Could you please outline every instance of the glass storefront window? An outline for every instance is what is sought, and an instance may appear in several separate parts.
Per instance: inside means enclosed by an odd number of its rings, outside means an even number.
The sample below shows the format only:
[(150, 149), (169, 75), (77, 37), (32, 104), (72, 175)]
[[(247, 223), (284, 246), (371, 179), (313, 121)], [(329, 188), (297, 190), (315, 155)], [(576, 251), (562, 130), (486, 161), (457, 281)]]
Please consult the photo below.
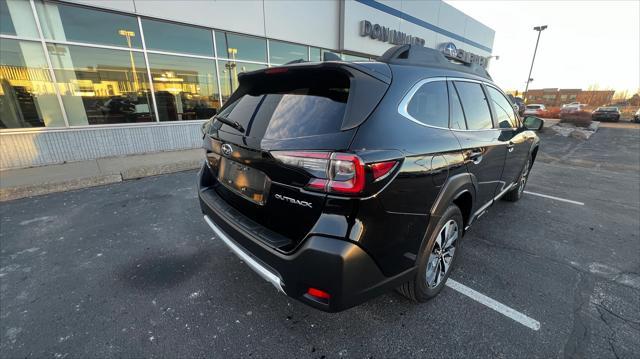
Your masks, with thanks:
[(267, 62), (266, 55), (266, 39), (241, 35), (216, 31), (216, 42), (218, 57), (239, 60), (262, 62)]
[(158, 54), (149, 54), (149, 61), (157, 106), (160, 121), (208, 119), (217, 113), (217, 109), (220, 108), (217, 85), (215, 61), (211, 60)]
[(345, 61), (370, 61), (368, 57), (364, 57), (360, 56), (347, 54), (343, 53), (341, 56), (341, 58)]
[(213, 42), (211, 30), (165, 22), (146, 19), (142, 19), (142, 24), (144, 32), (147, 50), (159, 50), (180, 53), (187, 53), (208, 56), (214, 56), (213, 51)]
[(147, 74), (143, 54), (135, 51), (114, 50), (84, 47), (48, 44), (48, 50), (56, 76), (70, 126), (84, 125), (144, 122), (154, 121)]
[(0, 39), (0, 128), (53, 127), (65, 125), (57, 97), (55, 93), (55, 86), (51, 79), (50, 72), (46, 61), (41, 43), (28, 41), (21, 41), (9, 39)]
[(219, 70), (220, 76), (221, 90), (223, 102), (229, 98), (232, 92), (236, 90), (238, 86), (238, 79), (237, 77), (239, 73), (252, 71), (266, 68), (268, 66), (256, 64), (231, 61), (219, 61), (220, 71)]
[(29, 2), (22, 0), (0, 0), (0, 33), (9, 35), (35, 38), (39, 37), (32, 10)]
[(139, 32), (137, 19), (133, 16), (126, 16), (104, 11), (91, 10), (81, 7), (45, 2), (37, 2), (37, 10), (43, 32), (46, 39), (60, 41), (81, 42), (135, 48), (141, 48), (141, 38)]
[(292, 61), (301, 59), (307, 61), (308, 59), (308, 50), (307, 46), (272, 40), (269, 40), (269, 49), (270, 63), (280, 65)]
[(310, 60), (308, 61), (314, 62), (318, 62), (322, 61), (322, 52), (320, 48), (315, 47), (311, 47), (310, 50)]

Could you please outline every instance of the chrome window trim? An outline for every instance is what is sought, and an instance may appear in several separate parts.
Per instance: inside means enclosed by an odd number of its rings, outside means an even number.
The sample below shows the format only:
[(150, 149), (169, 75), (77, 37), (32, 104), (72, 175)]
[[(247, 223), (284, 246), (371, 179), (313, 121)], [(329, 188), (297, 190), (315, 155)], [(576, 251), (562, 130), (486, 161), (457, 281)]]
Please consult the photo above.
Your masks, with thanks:
[(398, 113), (407, 119), (419, 125), (426, 127), (440, 129), (444, 129), (449, 130), (449, 127), (444, 127), (429, 125), (422, 122), (418, 120), (412, 116), (408, 113), (408, 106), (413, 97), (418, 90), (424, 85), (428, 83), (434, 82), (438, 82), (443, 81), (446, 85), (447, 77), (434, 77), (421, 80), (411, 87), (411, 89), (405, 94), (398, 107)]
[[(483, 85), (490, 86), (494, 88), (504, 95), (504, 93), (495, 85), (489, 82), (466, 78), (450, 77), (433, 77), (420, 80), (406, 93), (398, 106), (398, 113), (407, 119), (421, 126), (431, 128), (448, 130), (458, 132), (469, 132), (492, 131), (514, 130), (517, 128), (505, 128), (493, 127), (489, 129), (456, 129), (448, 127), (443, 127), (425, 124), (412, 116), (408, 113), (408, 105), (417, 91), (424, 85), (431, 82), (444, 81), (460, 81), (476, 83)], [(492, 127), (493, 125), (493, 118), (492, 120)], [(491, 104), (487, 103), (490, 107)]]

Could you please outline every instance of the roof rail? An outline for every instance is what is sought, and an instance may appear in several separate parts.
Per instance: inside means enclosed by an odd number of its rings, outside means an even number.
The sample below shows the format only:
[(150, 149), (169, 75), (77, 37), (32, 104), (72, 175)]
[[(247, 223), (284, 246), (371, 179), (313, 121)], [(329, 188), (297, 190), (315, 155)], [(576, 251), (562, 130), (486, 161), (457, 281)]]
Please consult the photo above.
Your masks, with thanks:
[(414, 45), (406, 44), (395, 46), (387, 50), (384, 54), (377, 58), (377, 61), (393, 64), (421, 66), (426, 66), (439, 67), (457, 71), (461, 71), (473, 74), (491, 80), (491, 77), (484, 67), (474, 63), (464, 63), (459, 61), (455, 58), (446, 56), (441, 52), (431, 48), (427, 48), (420, 45)]

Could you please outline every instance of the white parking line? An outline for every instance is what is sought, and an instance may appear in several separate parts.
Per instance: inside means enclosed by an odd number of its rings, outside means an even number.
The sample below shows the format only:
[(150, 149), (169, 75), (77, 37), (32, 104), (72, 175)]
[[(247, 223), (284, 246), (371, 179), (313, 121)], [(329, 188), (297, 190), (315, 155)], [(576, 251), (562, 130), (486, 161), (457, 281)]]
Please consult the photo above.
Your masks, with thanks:
[(540, 330), (540, 323), (537, 321), (505, 305), (470, 288), (450, 278), (446, 282), (447, 286), (463, 294), (488, 307), (502, 314), (527, 327), (535, 331)]
[(532, 195), (550, 199), (556, 200), (573, 204), (580, 205), (584, 206), (584, 203), (582, 202), (570, 200), (558, 197), (542, 194), (528, 191), (524, 191), (524, 193)]

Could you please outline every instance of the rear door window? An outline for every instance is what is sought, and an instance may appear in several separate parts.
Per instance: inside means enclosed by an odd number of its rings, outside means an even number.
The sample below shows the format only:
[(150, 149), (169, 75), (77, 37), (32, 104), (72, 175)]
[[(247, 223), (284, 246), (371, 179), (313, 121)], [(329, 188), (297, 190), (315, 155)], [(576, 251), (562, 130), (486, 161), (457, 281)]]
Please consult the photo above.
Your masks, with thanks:
[(412, 97), (407, 106), (407, 113), (416, 120), (426, 125), (447, 128), (449, 124), (449, 109), (446, 81), (435, 81), (426, 83), (417, 90)]
[(462, 81), (455, 81), (455, 86), (461, 101), (465, 116), (468, 129), (471, 130), (480, 130), (493, 128), (492, 120), (488, 102), (481, 85), (478, 83)]
[(504, 96), (501, 92), (490, 86), (486, 87), (491, 98), (492, 103), (495, 111), (497, 121), (500, 128), (516, 128), (518, 127), (515, 113), (511, 104)]
[(342, 124), (349, 95), (349, 80), (346, 75), (325, 73), (323, 78), (313, 78), (302, 75), (298, 77), (284, 76), (274, 76), (273, 81), (266, 84), (261, 84), (258, 89), (252, 89), (221, 111), (220, 115), (241, 124), (245, 129), (245, 136), (277, 140), (291, 138), (319, 135), (339, 132)]
[(463, 130), (467, 130), (464, 114), (457, 91), (453, 85), (450, 81), (448, 85), (449, 90), (450, 106), (450, 128), (454, 129)]

